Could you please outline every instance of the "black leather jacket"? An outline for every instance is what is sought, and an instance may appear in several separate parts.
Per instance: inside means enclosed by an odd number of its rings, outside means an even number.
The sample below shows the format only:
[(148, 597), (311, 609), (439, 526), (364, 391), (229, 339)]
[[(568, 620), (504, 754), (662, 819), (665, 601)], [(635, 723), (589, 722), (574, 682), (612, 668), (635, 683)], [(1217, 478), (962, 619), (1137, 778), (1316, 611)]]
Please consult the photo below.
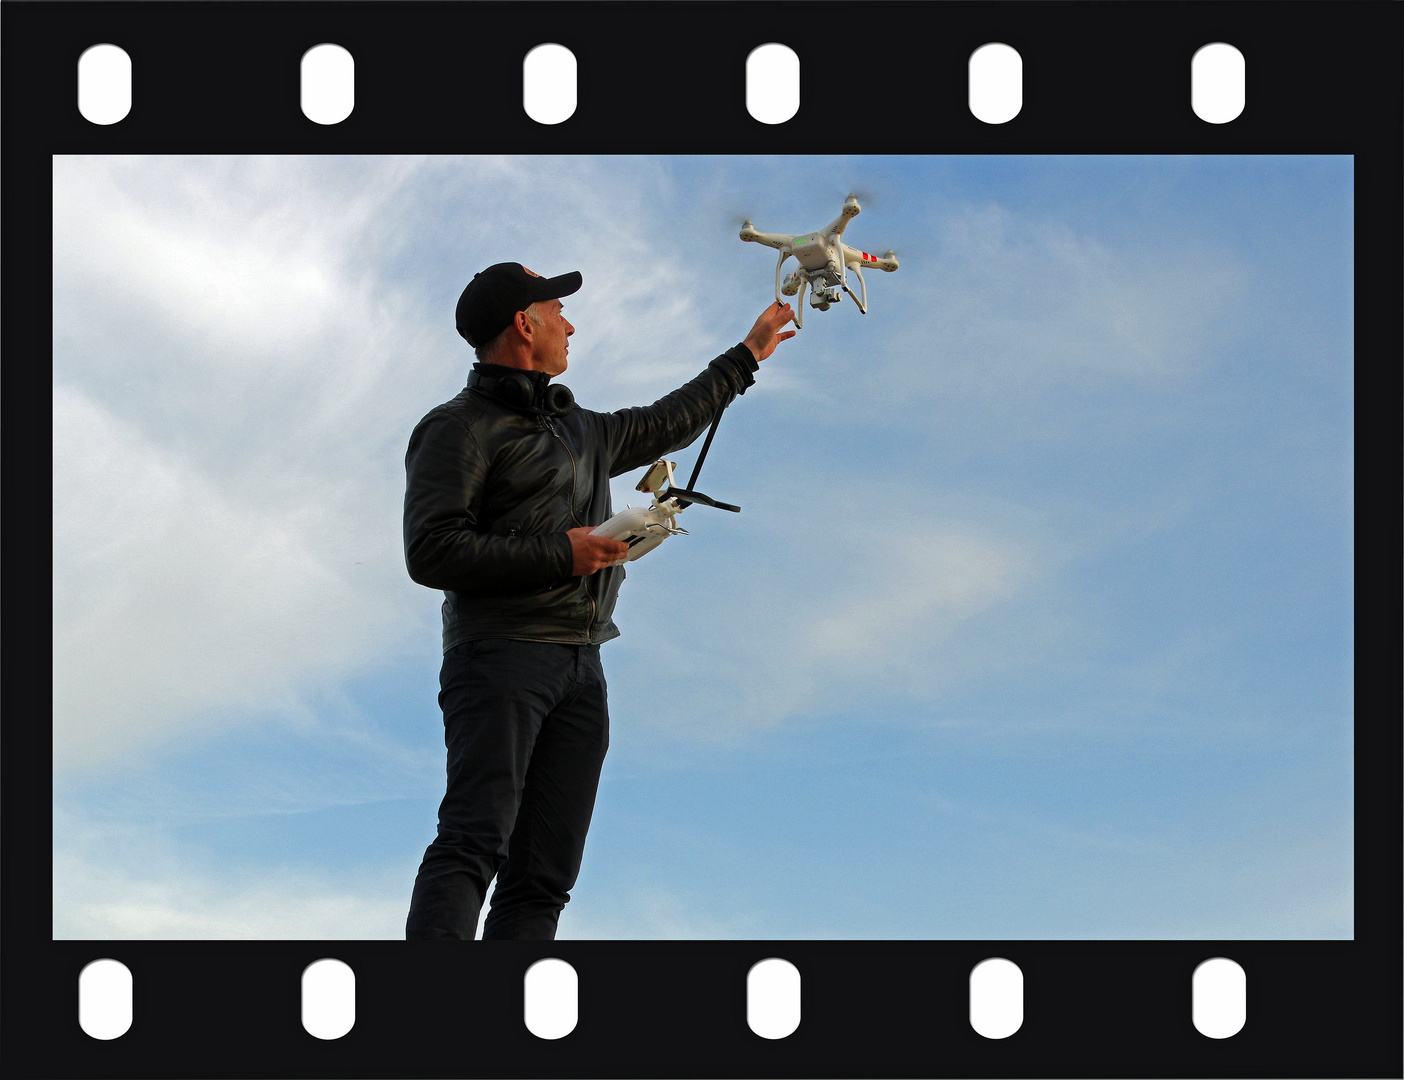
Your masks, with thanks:
[[(492, 637), (574, 644), (597, 644), (620, 635), (611, 617), (625, 573), (623, 565), (573, 577), (573, 555), (567, 529), (601, 524), (612, 515), (608, 478), (645, 466), (693, 442), (710, 424), (720, 406), (753, 384), (758, 364), (743, 343), (714, 359), (700, 375), (651, 405), (601, 413), (577, 407), (560, 416), (513, 409), (470, 387), (428, 413), (412, 432), (406, 457), (407, 484), (403, 523), (406, 562), (410, 577), (419, 584), (443, 591), (443, 651), (464, 641)], [(549, 379), (544, 373), (531, 372), (538, 403)], [(474, 365), (486, 373), (501, 373), (495, 365)]]

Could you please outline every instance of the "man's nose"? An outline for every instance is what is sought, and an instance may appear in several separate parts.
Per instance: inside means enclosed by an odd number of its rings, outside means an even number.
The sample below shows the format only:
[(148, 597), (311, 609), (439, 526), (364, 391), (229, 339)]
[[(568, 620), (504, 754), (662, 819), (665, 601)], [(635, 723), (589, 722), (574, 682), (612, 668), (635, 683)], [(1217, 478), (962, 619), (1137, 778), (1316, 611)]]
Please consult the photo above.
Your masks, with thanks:
[(571, 336), (575, 331), (575, 327), (567, 321), (565, 321), (566, 330), (567, 336)]

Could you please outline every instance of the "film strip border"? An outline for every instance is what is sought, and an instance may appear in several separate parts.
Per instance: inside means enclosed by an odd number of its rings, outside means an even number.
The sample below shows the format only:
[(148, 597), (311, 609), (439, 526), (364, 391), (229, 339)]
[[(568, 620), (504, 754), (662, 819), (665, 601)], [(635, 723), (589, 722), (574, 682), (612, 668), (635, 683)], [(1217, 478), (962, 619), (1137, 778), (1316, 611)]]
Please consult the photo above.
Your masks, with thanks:
[[(1358, 598), (1362, 706), (1374, 720), (1358, 733), (1357, 940), (1350, 942), (567, 942), (422, 948), (399, 942), (50, 942), (48, 838), (29, 827), (48, 795), (48, 729), (14, 719), (33, 715), (34, 688), (13, 672), (48, 672), (47, 597), (25, 602), (13, 531), (7, 537), (3, 762), (4, 1071), (23, 1076), (1401, 1076), (1398, 559), (1401, 158), (1400, 5), (1389, 2), (885, 3), (682, 3), (273, 2), (63, 3), (9, 0), (1, 7), (6, 274), (5, 401), (43, 400), (48, 372), (13, 358), (48, 355), (47, 320), (16, 320), (13, 313), (45, 306), (50, 155), (66, 153), (1337, 153), (1356, 157), (1358, 341), (1364, 365), (1358, 416), (1374, 500), (1363, 503), (1356, 562), (1379, 586)], [(136, 109), (119, 125), (92, 125), (76, 109), (76, 64), (84, 50), (103, 41), (120, 45), (132, 58)], [(567, 122), (539, 125), (520, 109), (521, 57), (547, 39), (569, 48), (577, 60), (579, 103)], [(341, 124), (315, 125), (299, 108), (299, 57), (324, 41), (343, 45), (356, 59), (356, 108)], [(1232, 123), (1207, 124), (1190, 109), (1190, 58), (1213, 41), (1231, 42), (1247, 60), (1247, 107)], [(526, 1029), (517, 991), (531, 965), (544, 957), (566, 960), (578, 976), (578, 1021), (566, 1037), (543, 1041)], [(759, 43), (784, 42), (800, 59), (800, 110), (784, 124), (759, 124), (745, 110), (745, 59)], [(968, 109), (968, 56), (988, 42), (1008, 43), (1022, 57), (1024, 108), (1008, 124), (983, 124)], [(119, 1039), (93, 1040), (78, 1024), (79, 973), (94, 959), (116, 958), (133, 974), (133, 1024)], [(1231, 1038), (1208, 1039), (1192, 1023), (1192, 973), (1211, 957), (1230, 957), (1246, 972), (1246, 1023)], [(789, 1036), (764, 1040), (747, 1025), (746, 973), (770, 956), (790, 961), (801, 978), (802, 1020)], [(301, 1024), (301, 973), (322, 958), (341, 959), (355, 975), (355, 1024), (339, 1039), (316, 1039)], [(970, 971), (992, 956), (1012, 960), (1022, 974), (1022, 1024), (1006, 1039), (983, 1038), (969, 1024)], [(6, 509), (47, 507), (48, 479), (31, 469), (33, 433), (10, 412), (2, 433)], [(864, 94), (831, 59), (837, 49), (866, 61), (883, 93)]]
[[(1356, 153), (1360, 129), (1397, 118), (1398, 8), (1387, 2), (1078, 3), (815, 0), (811, 3), (656, 0), (620, 4), (543, 0), (539, 3), (372, 0), (361, 3), (220, 0), (56, 3), (15, 0), (6, 5), (6, 87), (36, 108), (10, 110), (10, 139), (68, 152), (673, 153)], [(76, 64), (87, 48), (116, 45), (131, 59), (133, 109), (119, 124), (90, 124), (76, 108)], [(1191, 108), (1191, 64), (1197, 51), (1226, 42), (1247, 59), (1247, 105), (1231, 123), (1206, 123)], [(547, 42), (569, 50), (576, 62), (576, 110), (562, 123), (538, 124), (522, 109), (523, 58)], [(752, 51), (770, 42), (786, 45), (799, 61), (799, 109), (782, 124), (760, 123), (747, 112), (745, 66)], [(1022, 66), (1023, 109), (1006, 123), (986, 123), (970, 112), (969, 66), (973, 52), (995, 42), (1016, 51)], [(330, 43), (354, 58), (355, 108), (337, 123), (315, 123), (301, 109), (301, 61), (308, 51)]]
[[(1397, 971), (1397, 957), (1377, 956), (1362, 970), (1359, 945), (1348, 942), (560, 942), (542, 943), (243, 942), (239, 943), (55, 943), (54, 958), (32, 993), (66, 1020), (31, 1061), (43, 1076), (303, 1076), (862, 1077), (1389, 1076), (1398, 1068), (1398, 1048), (1369, 1035), (1390, 1029), (1383, 986)], [(132, 974), (132, 1023), (117, 1039), (90, 1038), (79, 1027), (78, 989), (81, 970), (96, 956), (118, 959)], [(1199, 965), (1216, 956), (1234, 960), (1246, 975), (1246, 1007), (1241, 1028), (1225, 1038), (1203, 1033), (1196, 1022), (1193, 983)], [(799, 1024), (773, 1038), (756, 1033), (748, 1016), (748, 975), (760, 961), (784, 959), (798, 975)], [(527, 972), (541, 959), (564, 961), (575, 972), (574, 1021), (556, 1038), (534, 1035), (523, 1012)], [(303, 977), (310, 964), (337, 959), (354, 974), (353, 1023), (315, 1036), (304, 1025)], [(972, 970), (993, 957), (1015, 964), (1023, 980), (1016, 1028), (982, 1034), (972, 1022)]]

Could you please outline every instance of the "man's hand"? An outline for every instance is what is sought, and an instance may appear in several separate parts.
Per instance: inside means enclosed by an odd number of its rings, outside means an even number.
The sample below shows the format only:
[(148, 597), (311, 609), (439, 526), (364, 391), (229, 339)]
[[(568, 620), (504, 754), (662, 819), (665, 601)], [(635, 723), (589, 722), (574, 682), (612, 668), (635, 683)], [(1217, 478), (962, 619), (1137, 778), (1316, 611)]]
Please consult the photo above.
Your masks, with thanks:
[(592, 534), (592, 527), (581, 527), (567, 531), (572, 546), (573, 558), (572, 576), (589, 575), (601, 569), (623, 563), (630, 549), (626, 542)]
[(796, 331), (777, 333), (781, 327), (794, 320), (794, 313), (789, 304), (781, 304), (777, 301), (763, 312), (743, 342), (759, 362), (770, 356), (779, 342), (794, 336)]

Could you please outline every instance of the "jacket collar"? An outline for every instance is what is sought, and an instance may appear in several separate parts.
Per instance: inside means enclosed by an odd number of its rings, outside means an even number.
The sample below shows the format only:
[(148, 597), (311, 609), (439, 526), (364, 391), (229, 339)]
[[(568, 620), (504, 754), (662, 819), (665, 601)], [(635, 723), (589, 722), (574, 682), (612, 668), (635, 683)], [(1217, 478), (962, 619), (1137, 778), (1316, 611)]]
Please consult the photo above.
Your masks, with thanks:
[(480, 372), (484, 376), (499, 378), (516, 374), (523, 375), (529, 378), (538, 390), (542, 389), (549, 383), (551, 376), (545, 372), (489, 363), (475, 362), (472, 366), (472, 370)]

